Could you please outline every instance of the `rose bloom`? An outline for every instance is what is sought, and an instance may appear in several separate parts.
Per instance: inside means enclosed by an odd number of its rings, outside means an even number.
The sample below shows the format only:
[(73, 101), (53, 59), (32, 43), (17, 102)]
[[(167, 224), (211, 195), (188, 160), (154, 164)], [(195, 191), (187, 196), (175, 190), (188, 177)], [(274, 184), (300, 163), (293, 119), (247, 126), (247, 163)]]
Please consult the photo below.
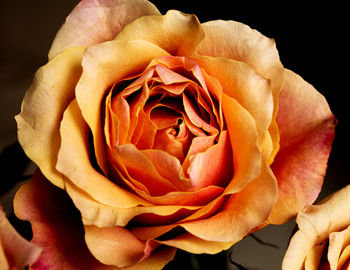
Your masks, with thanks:
[(201, 24), (195, 16), (172, 10), (162, 16), (153, 4), (145, 0), (83, 0), (75, 7), (56, 36), (49, 53), (49, 62), (37, 71), (33, 83), (25, 95), (21, 112), (17, 117), (19, 140), (26, 153), (39, 167), (32, 181), (22, 187), (15, 198), (15, 207), (18, 217), (31, 221), (34, 233), (33, 242), (44, 247), (43, 254), (33, 268), (88, 267), (148, 268), (160, 269), (172, 259), (177, 248), (193, 253), (217, 253), (230, 247), (249, 233), (269, 224), (281, 224), (295, 217), (296, 213), (315, 200), (321, 188), (334, 135), (335, 119), (324, 97), (298, 75), (284, 68), (280, 61), (274, 41), (241, 23), (230, 21), (212, 21)]
[(41, 250), (41, 248), (29, 242), (20, 235), (11, 225), (2, 209), (0, 205), (0, 269), (5, 270), (19, 270), (23, 269), (28, 265), (34, 263), (39, 257)]
[(329, 196), (318, 205), (312, 205), (299, 212), (296, 219), (299, 229), (294, 235), (291, 240), (283, 261), (283, 270), (290, 270), (301, 269), (310, 270), (317, 269), (324, 270), (328, 269), (333, 270), (345, 270), (350, 269), (350, 184), (342, 189)]

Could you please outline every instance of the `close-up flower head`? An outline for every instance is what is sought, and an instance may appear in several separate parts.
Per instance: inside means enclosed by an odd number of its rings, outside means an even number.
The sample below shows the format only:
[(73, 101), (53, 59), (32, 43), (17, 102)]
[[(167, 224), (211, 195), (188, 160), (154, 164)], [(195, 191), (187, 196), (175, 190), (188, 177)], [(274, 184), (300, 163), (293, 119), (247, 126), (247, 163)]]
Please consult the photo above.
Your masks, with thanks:
[(162, 14), (152, 2), (145, 0), (82, 0), (70, 13), (56, 35), (48, 53), (48, 62), (38, 69), (31, 84), (24, 97), (20, 112), (16, 117), (19, 141), (25, 153), (37, 166), (34, 176), (19, 189), (14, 200), (14, 210), (17, 218), (31, 222), (33, 234), (32, 243), (42, 248), (39, 259), (30, 265), (31, 269), (161, 269), (173, 259), (177, 250), (195, 254), (215, 254), (227, 249), (248, 235), (270, 224), (280, 225), (294, 219), (297, 214), (316, 200), (322, 188), (337, 121), (323, 95), (296, 73), (284, 67), (274, 40), (240, 22), (229, 20), (200, 21), (196, 15), (170, 10)]

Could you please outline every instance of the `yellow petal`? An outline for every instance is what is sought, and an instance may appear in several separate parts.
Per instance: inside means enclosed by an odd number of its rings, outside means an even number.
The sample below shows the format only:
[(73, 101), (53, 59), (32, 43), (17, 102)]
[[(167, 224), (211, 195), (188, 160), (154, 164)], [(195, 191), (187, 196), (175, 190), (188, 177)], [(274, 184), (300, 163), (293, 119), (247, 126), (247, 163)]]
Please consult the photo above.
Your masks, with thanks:
[(104, 204), (124, 208), (132, 207), (134, 206), (145, 203), (142, 199), (118, 186), (94, 169), (91, 164), (89, 149), (89, 129), (82, 116), (76, 100), (73, 100), (65, 112), (62, 120), (60, 132), (62, 140), (60, 149), (58, 155), (57, 166), (57, 170), (68, 178), (75, 185), (88, 194), (97, 201)]
[(205, 33), (205, 37), (198, 47), (198, 53), (205, 56), (222, 57), (233, 59), (246, 63), (254, 69), (259, 74), (271, 81), (271, 88), (273, 96), (273, 101), (275, 105), (273, 109), (273, 118), (269, 130), (272, 138), (273, 148), (269, 162), (270, 164), (278, 150), (279, 137), (278, 130), (275, 120), (278, 106), (278, 96), (282, 88), (284, 81), (284, 69), (280, 61), (274, 40), (266, 37), (257, 31), (242, 23), (231, 21), (226, 21), (219, 20), (208, 22), (201, 24)]
[(199, 43), (204, 38), (204, 33), (198, 20), (194, 15), (187, 15), (175, 10), (169, 10), (165, 16), (149, 16), (143, 17), (126, 26), (120, 34), (115, 38), (118, 40), (122, 40), (126, 41), (131, 40), (145, 40), (157, 45), (172, 55), (183, 56), (191, 56)]
[(62, 188), (64, 185), (60, 174), (55, 168), (60, 141), (59, 132), (60, 121), (64, 111), (74, 97), (75, 86), (81, 75), (81, 59), (85, 48), (72, 48), (54, 58), (48, 63), (37, 71), (32, 84), (26, 94), (23, 102), (21, 112), (16, 118), (18, 129), (18, 138), (26, 154), (38, 165), (45, 176), (54, 184)]
[(118, 81), (129, 75), (139, 73), (145, 69), (152, 59), (162, 56), (167, 55), (165, 51), (158, 47), (148, 42), (139, 40), (133, 41), (111, 41), (93, 46), (87, 49), (82, 61), (83, 69), (83, 73), (76, 88), (76, 97), (83, 116), (92, 131), (96, 153), (96, 157), (99, 165), (104, 172), (107, 173), (107, 166), (102, 132), (103, 128), (101, 125), (101, 107), (102, 101), (106, 93), (113, 84)]
[(49, 53), (49, 59), (51, 59), (69, 47), (87, 47), (95, 44), (114, 39), (115, 36), (128, 24), (140, 17), (151, 15), (160, 15), (160, 14), (156, 7), (150, 2), (146, 0), (109, 0), (105, 1), (91, 0), (83, 0), (74, 8), (56, 35)]

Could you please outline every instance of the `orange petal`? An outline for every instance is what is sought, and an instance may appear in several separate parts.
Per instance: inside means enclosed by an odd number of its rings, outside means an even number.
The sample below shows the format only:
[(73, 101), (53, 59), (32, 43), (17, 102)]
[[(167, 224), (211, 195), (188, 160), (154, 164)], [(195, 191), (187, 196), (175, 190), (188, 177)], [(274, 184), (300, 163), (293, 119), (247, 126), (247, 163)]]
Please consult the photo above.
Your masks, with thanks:
[(203, 29), (205, 33), (205, 37), (199, 46), (198, 50), (199, 54), (216, 57), (223, 57), (237, 60), (246, 63), (254, 69), (258, 74), (271, 81), (271, 87), (274, 105), (273, 118), (269, 129), (271, 136), (273, 148), (269, 162), (270, 164), (279, 148), (279, 138), (278, 129), (275, 121), (278, 105), (278, 96), (282, 88), (284, 81), (284, 69), (280, 61), (276, 45), (274, 40), (266, 37), (257, 31), (242, 23), (231, 21), (226, 21), (219, 20), (212, 21), (202, 24)]
[(101, 262), (106, 265), (111, 265), (123, 268), (135, 264), (144, 257), (146, 248), (146, 243), (139, 240), (128, 230), (126, 228), (117, 226), (109, 227), (98, 227), (89, 225), (85, 225), (85, 240), (88, 247), (92, 254)]
[(74, 92), (75, 86), (81, 75), (81, 61), (84, 49), (82, 48), (72, 48), (59, 55), (37, 71), (32, 84), (26, 94), (22, 104), (21, 112), (16, 118), (18, 129), (18, 138), (27, 155), (40, 167), (44, 175), (54, 184), (62, 188), (65, 187), (59, 172), (55, 168), (60, 141), (59, 135), (59, 125), (64, 111), (74, 97)]
[(204, 33), (198, 20), (194, 15), (187, 15), (175, 10), (169, 10), (165, 16), (148, 16), (142, 17), (126, 26), (120, 34), (115, 38), (118, 40), (122, 40), (126, 41), (131, 40), (145, 40), (157, 45), (172, 55), (185, 56), (191, 56), (199, 43), (204, 38)]
[(108, 205), (124, 208), (132, 207), (140, 204), (144, 204), (144, 201), (140, 198), (118, 186), (94, 169), (91, 164), (89, 149), (89, 129), (82, 116), (76, 100), (74, 100), (69, 106), (65, 112), (62, 121), (60, 130), (62, 139), (61, 146), (58, 154), (57, 169), (75, 185), (87, 193), (98, 202)]
[(104, 143), (101, 124), (101, 107), (102, 101), (106, 93), (114, 83), (119, 81), (132, 74), (136, 74), (144, 70), (152, 59), (162, 56), (167, 55), (165, 51), (151, 43), (139, 40), (132, 41), (114, 41), (98, 44), (87, 49), (84, 55), (82, 63), (83, 67), (83, 73), (76, 87), (76, 96), (84, 118), (92, 131), (96, 153), (96, 157), (99, 165), (104, 172), (107, 173), (107, 167)]
[(258, 136), (254, 119), (251, 116), (235, 99), (223, 93), (223, 110), (232, 148), (233, 158), (233, 167), (234, 175), (232, 181), (228, 185), (225, 192), (227, 194), (238, 192), (250, 182), (257, 178), (260, 175), (262, 167), (262, 159), (260, 150), (258, 146)]
[(224, 250), (226, 250), (232, 246), (235, 242), (230, 242), (208, 241), (195, 236), (189, 233), (186, 233), (182, 235), (168, 240), (161, 241), (157, 240), (157, 242), (170, 246), (184, 250), (191, 253), (198, 254), (206, 253), (207, 254), (215, 254)]
[(229, 135), (227, 131), (221, 133), (218, 143), (214, 145), (209, 148), (204, 152), (196, 154), (191, 160), (188, 170), (189, 177), (193, 188), (202, 188), (211, 185), (225, 186), (229, 180), (231, 180), (233, 176), (233, 170), (232, 149), (230, 143)]
[(88, 47), (98, 43), (114, 39), (115, 36), (128, 24), (140, 17), (151, 15), (161, 15), (157, 9), (151, 2), (144, 0), (108, 0), (104, 1), (98, 0), (83, 0), (74, 8), (57, 34), (54, 40), (51, 48), (49, 54), (50, 59), (70, 47)]
[(311, 85), (304, 81), (301, 77), (290, 71), (286, 70), (286, 84), (280, 96), (280, 103), (277, 118), (281, 139), (280, 142), (281, 147), (271, 167), (278, 180), (279, 190), (279, 200), (275, 206), (270, 218), (270, 222), (279, 224), (287, 221), (294, 217), (298, 211), (302, 210), (306, 206), (312, 204), (317, 197), (321, 189), (327, 165), (328, 156), (331, 150), (331, 144), (334, 137), (335, 119), (324, 97), (314, 89)]
[[(225, 94), (235, 99), (244, 108), (251, 114), (255, 122), (259, 137), (259, 145), (262, 150), (265, 137), (272, 120), (274, 105), (272, 91), (270, 85), (270, 81), (257, 74), (249, 65), (231, 59), (221, 58), (201, 58), (195, 59), (207, 73), (219, 80)], [(266, 159), (270, 157), (273, 148), (269, 149), (265, 149), (267, 157)]]
[(184, 229), (194, 235), (202, 239), (210, 241), (236, 242), (240, 240), (252, 230), (266, 221), (277, 198), (277, 185), (276, 180), (269, 168), (265, 167), (258, 179), (251, 182), (242, 190), (238, 193), (232, 195), (221, 211), (214, 215), (206, 219), (188, 222), (181, 224)]
[(40, 247), (29, 242), (25, 239), (14, 229), (0, 206), (0, 269), (23, 269), (27, 266), (34, 263), (39, 257), (42, 250)]

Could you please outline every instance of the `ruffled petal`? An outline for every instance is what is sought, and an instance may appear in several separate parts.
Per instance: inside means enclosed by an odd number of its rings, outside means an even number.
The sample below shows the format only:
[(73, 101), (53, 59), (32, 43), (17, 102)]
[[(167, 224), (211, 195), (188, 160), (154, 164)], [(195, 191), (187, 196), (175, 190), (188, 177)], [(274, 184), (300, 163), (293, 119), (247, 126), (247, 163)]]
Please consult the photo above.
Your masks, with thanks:
[(60, 141), (59, 132), (59, 125), (64, 111), (74, 97), (75, 86), (81, 75), (81, 61), (84, 50), (83, 48), (72, 48), (59, 55), (37, 71), (33, 82), (26, 94), (22, 106), (21, 112), (16, 118), (18, 129), (18, 138), (27, 155), (39, 166), (45, 176), (54, 184), (62, 188), (65, 187), (59, 172), (55, 168)]
[(162, 56), (167, 55), (165, 51), (155, 45), (145, 41), (137, 40), (133, 41), (114, 41), (98, 44), (87, 49), (82, 61), (83, 71), (81, 78), (76, 87), (76, 97), (83, 116), (92, 131), (97, 161), (102, 170), (107, 174), (107, 165), (105, 153), (104, 139), (102, 132), (103, 129), (101, 121), (101, 109), (102, 101), (106, 93), (114, 83), (119, 81), (127, 76), (141, 72), (145, 69), (152, 59)]
[(277, 224), (284, 223), (295, 216), (297, 212), (303, 209), (304, 207), (313, 203), (317, 197), (321, 189), (327, 165), (329, 155), (334, 137), (336, 121), (324, 97), (300, 77), (291, 71), (286, 70), (286, 83), (280, 97), (280, 103), (277, 118), (280, 134), (280, 149), (271, 167), (278, 180), (279, 190), (279, 199), (273, 210), (269, 222)]
[(51, 59), (69, 47), (88, 47), (98, 43), (114, 39), (115, 36), (128, 24), (140, 17), (151, 15), (160, 15), (160, 13), (152, 3), (146, 0), (83, 0), (75, 7), (67, 18), (65, 22), (56, 35), (49, 53), (49, 59)]
[(23, 269), (27, 266), (35, 262), (39, 257), (42, 250), (39, 246), (29, 242), (20, 235), (12, 226), (0, 206), (0, 269)]
[(142, 17), (126, 26), (120, 34), (115, 38), (118, 40), (122, 40), (126, 41), (131, 40), (145, 40), (157, 45), (172, 55), (183, 56), (191, 56), (200, 42), (204, 38), (204, 33), (198, 20), (194, 15), (187, 15), (175, 10), (169, 10), (165, 16), (148, 16)]

